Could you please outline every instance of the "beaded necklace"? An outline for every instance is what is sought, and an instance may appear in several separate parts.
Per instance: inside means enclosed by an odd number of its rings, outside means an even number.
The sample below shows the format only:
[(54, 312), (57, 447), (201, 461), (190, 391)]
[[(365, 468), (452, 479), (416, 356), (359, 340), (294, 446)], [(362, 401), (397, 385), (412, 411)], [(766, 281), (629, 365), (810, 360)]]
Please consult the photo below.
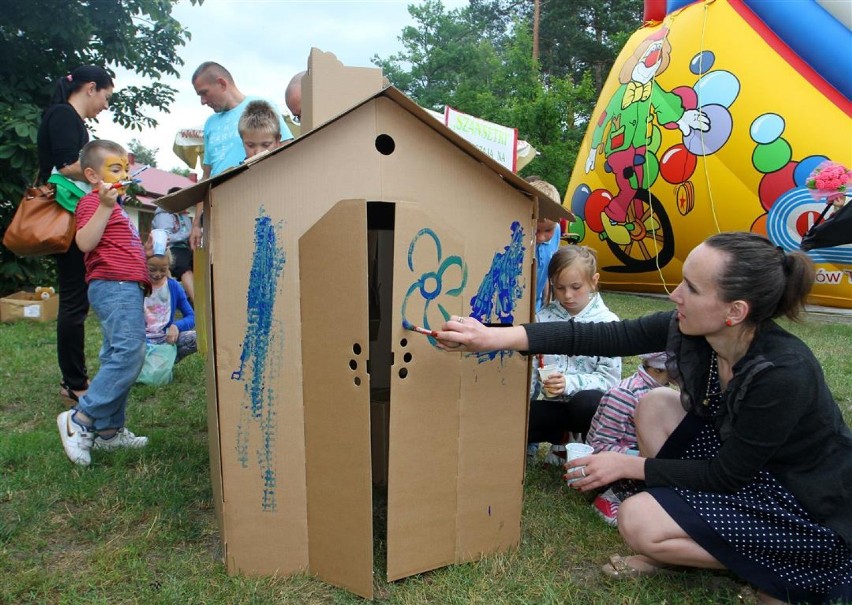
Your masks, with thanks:
[(709, 407), (715, 398), (719, 397), (722, 391), (719, 376), (717, 355), (715, 351), (712, 351), (710, 359), (709, 375), (708, 378), (707, 387), (703, 404), (705, 407)]

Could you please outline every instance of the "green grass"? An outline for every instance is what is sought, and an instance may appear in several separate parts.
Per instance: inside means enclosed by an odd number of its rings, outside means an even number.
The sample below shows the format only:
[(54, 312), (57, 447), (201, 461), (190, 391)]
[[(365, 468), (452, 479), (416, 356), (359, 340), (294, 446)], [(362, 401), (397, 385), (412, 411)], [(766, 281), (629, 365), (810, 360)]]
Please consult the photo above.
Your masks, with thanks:
[[(228, 577), (222, 563), (209, 478), (203, 363), (197, 354), (177, 365), (174, 383), (161, 388), (134, 387), (129, 405), (128, 427), (152, 439), (145, 451), (97, 454), (91, 468), (79, 468), (68, 463), (56, 434), (55, 417), (63, 408), (58, 396), (58, 378), (55, 363), (55, 324), (17, 323), (0, 326), (0, 604), (40, 604), (293, 604), (360, 603), (361, 599), (305, 575), (283, 578)], [(736, 602), (743, 585), (728, 573), (696, 571), (621, 582), (606, 579), (597, 570), (609, 554), (628, 552), (617, 532), (601, 523), (590, 510), (589, 499), (566, 488), (559, 472), (533, 464), (526, 477), (522, 540), (518, 549), (477, 562), (443, 568), (390, 584), (376, 580), (377, 601), (404, 605), (437, 604), (653, 604), (687, 605)], [(823, 363), (827, 378), (848, 422), (852, 419), (852, 324), (837, 318), (810, 317), (805, 324), (788, 326), (806, 340)], [(623, 318), (671, 307), (663, 299), (606, 293), (607, 304)], [(96, 363), (100, 337), (96, 321), (89, 319), (86, 350), (91, 364)], [(625, 374), (633, 371), (635, 359), (625, 360)]]

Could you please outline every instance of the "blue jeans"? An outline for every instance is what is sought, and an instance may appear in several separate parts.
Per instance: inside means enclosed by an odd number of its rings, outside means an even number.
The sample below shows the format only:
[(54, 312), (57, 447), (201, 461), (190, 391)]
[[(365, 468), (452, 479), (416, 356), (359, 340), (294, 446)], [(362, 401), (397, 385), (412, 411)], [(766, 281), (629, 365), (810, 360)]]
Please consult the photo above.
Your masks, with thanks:
[(127, 400), (130, 390), (142, 368), (145, 356), (145, 322), (143, 306), (144, 294), (138, 282), (95, 280), (89, 283), (88, 292), (89, 303), (99, 319), (103, 335), (103, 343), (99, 354), (100, 368), (90, 383), (88, 392), (80, 398), (77, 409), (93, 419), (93, 430), (116, 429), (124, 427)]

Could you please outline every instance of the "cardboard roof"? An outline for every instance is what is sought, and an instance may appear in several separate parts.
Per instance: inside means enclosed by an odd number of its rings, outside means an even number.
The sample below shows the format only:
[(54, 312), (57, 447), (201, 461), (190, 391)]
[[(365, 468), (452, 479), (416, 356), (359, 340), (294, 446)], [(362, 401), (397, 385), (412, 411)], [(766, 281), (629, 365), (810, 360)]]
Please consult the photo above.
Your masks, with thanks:
[(157, 205), (171, 212), (177, 212), (194, 205), (204, 197), (209, 189), (226, 181), (251, 168), (253, 164), (265, 161), (275, 154), (286, 152), (301, 142), (365, 104), (379, 97), (385, 97), (391, 100), (454, 145), (489, 168), (513, 187), (539, 200), (539, 217), (557, 221), (561, 219), (574, 220), (574, 214), (556, 201), (542, 195), (540, 191), (487, 155), (465, 139), (435, 119), (423, 108), (393, 86), (389, 86), (363, 100), (325, 123), (321, 124), (292, 142), (270, 152), (255, 157), (238, 166), (229, 169), (211, 178), (175, 193), (156, 200)]

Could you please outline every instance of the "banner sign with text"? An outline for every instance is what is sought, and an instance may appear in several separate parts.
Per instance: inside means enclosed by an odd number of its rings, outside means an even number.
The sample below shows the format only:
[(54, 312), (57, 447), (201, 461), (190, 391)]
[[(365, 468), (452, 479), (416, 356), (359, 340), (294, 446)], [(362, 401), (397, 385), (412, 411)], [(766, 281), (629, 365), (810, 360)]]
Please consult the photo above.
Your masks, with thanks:
[(518, 140), (517, 129), (503, 126), (460, 112), (446, 105), (444, 119), (445, 125), (471, 143), (493, 159), (511, 171), (516, 172), (517, 164), (517, 148)]

